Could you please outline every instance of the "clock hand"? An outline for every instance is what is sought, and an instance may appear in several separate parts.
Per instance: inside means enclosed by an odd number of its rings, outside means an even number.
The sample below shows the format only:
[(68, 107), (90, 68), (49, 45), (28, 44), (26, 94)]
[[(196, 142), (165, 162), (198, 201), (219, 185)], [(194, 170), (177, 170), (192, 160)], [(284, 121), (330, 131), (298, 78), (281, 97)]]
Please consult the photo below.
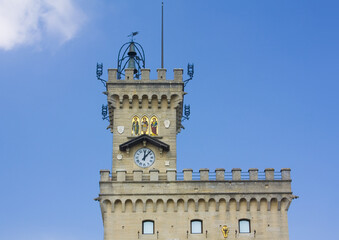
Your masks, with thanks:
[(147, 150), (143, 150), (144, 154), (144, 155), (142, 159), (144, 162), (147, 155), (145, 155), (146, 151)]
[(151, 149), (145, 156), (144, 158), (146, 158), (149, 154), (151, 151)]

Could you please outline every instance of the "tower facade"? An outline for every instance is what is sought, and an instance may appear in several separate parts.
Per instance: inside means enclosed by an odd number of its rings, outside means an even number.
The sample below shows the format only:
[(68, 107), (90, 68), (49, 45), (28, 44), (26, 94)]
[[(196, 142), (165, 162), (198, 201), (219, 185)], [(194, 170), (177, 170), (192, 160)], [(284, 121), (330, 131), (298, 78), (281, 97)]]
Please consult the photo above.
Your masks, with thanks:
[(110, 128), (114, 136), (113, 145), (112, 170), (100, 170), (100, 193), (97, 199), (100, 203), (104, 229), (104, 240), (160, 239), (164, 240), (203, 239), (229, 239), (288, 240), (288, 231), (287, 212), (293, 197), (291, 189), (290, 169), (281, 169), (280, 173), (267, 168), (261, 173), (256, 168), (244, 172), (240, 169), (200, 169), (199, 173), (195, 173), (190, 169), (185, 169), (177, 173), (176, 136), (180, 132), (184, 97), (183, 69), (174, 69), (174, 79), (166, 79), (166, 69), (157, 69), (157, 79), (150, 80), (150, 69), (141, 69), (141, 79), (135, 79), (135, 68), (125, 68), (125, 79), (119, 79), (119, 69), (109, 69), (106, 94), (108, 103)]
[[(117, 79), (117, 69), (108, 69), (109, 79), (107, 83), (107, 94), (109, 107), (110, 129), (114, 135), (113, 148), (113, 172), (121, 170), (131, 173), (136, 170), (156, 169), (163, 173), (170, 169), (176, 169), (176, 137), (181, 128), (182, 108), (184, 94), (183, 90), (184, 84), (182, 80), (183, 69), (174, 69), (174, 79), (170, 80), (166, 79), (166, 69), (158, 69), (158, 79), (154, 80), (150, 80), (150, 69), (141, 69), (141, 79), (134, 79), (134, 68), (127, 68), (125, 71), (125, 80)], [(147, 155), (144, 159), (144, 150)]]

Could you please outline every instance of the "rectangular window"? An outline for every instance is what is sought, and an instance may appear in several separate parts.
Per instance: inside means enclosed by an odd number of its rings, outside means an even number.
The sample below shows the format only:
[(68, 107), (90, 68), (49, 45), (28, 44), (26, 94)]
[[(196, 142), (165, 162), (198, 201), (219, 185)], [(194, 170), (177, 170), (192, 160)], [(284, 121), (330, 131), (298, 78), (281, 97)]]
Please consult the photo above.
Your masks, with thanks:
[(191, 223), (191, 233), (194, 234), (201, 234), (203, 232), (202, 225), (202, 221), (200, 220), (192, 220)]
[(239, 220), (239, 233), (250, 233), (250, 220), (246, 219), (243, 219)]
[(154, 234), (154, 221), (148, 220), (144, 221), (143, 220), (142, 227), (142, 233), (145, 234)]

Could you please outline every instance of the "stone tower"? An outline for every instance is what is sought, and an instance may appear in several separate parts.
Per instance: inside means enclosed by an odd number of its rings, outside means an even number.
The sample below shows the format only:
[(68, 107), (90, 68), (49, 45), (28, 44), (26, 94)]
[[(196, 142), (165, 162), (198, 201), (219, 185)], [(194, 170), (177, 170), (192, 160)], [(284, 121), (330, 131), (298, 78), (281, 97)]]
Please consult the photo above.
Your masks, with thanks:
[(157, 79), (150, 80), (150, 69), (141, 69), (141, 79), (135, 79), (135, 70), (132, 63), (125, 70), (125, 79), (119, 79), (118, 69), (109, 69), (106, 94), (109, 110), (110, 129), (114, 136), (113, 143), (113, 157), (112, 170), (100, 170), (100, 193), (97, 199), (100, 203), (104, 229), (104, 240), (161, 239), (161, 240), (208, 239), (214, 240), (229, 239), (288, 240), (288, 231), (287, 212), (292, 199), (290, 169), (281, 169), (280, 173), (269, 168), (262, 172), (252, 168), (245, 172), (235, 168), (226, 171), (222, 168), (211, 171), (201, 168), (198, 174), (189, 169), (177, 172), (176, 165), (176, 136), (180, 132), (184, 97), (183, 69), (174, 69), (174, 79), (166, 79), (166, 69), (157, 69)]
[[(176, 136), (181, 128), (182, 108), (184, 92), (183, 93), (182, 69), (174, 69), (174, 79), (170, 80), (166, 79), (166, 69), (158, 69), (158, 80), (150, 80), (150, 69), (141, 69), (141, 80), (134, 79), (133, 69), (127, 68), (125, 71), (125, 80), (117, 79), (117, 69), (108, 69), (109, 79), (107, 83), (107, 92), (110, 116), (110, 126), (111, 130), (114, 135), (113, 148), (113, 172), (123, 170), (131, 173), (135, 170), (147, 170), (146, 165), (165, 173), (169, 169), (176, 169)], [(139, 159), (135, 159), (136, 150), (141, 148), (150, 149), (154, 153), (152, 162), (143, 161), (143, 152), (139, 163)], [(157, 126), (152, 128), (152, 123)]]

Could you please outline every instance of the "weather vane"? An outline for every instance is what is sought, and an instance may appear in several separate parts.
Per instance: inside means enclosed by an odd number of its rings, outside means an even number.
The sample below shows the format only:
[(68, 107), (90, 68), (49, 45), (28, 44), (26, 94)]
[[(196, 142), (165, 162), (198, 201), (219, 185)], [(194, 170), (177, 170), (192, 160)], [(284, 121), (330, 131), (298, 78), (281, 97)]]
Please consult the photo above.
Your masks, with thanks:
[(133, 40), (134, 36), (135, 36), (140, 32), (136, 31), (136, 32), (132, 32), (129, 36), (128, 34), (128, 37), (131, 37), (131, 40), (133, 43), (134, 39)]

